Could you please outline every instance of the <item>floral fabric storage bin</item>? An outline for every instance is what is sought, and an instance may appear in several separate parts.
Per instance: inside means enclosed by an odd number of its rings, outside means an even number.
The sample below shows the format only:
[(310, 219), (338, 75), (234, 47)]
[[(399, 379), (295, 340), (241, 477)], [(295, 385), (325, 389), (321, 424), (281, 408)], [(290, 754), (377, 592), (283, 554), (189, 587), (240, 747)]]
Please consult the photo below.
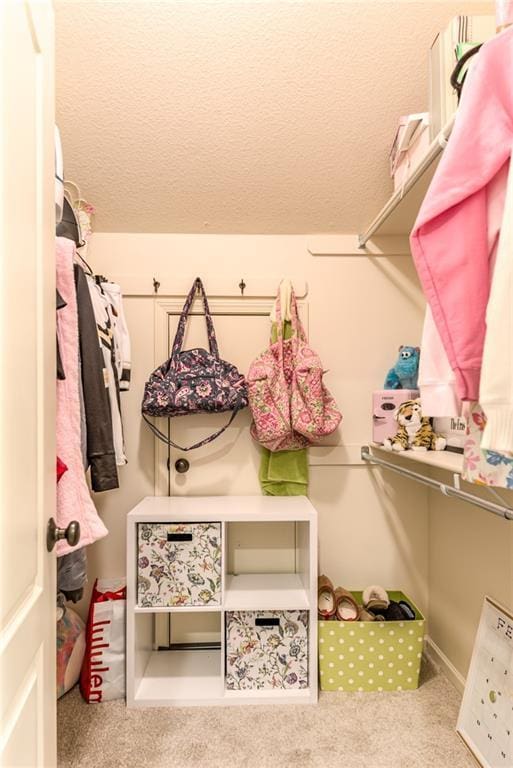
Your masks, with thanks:
[(221, 523), (175, 523), (171, 524), (149, 523), (138, 524), (138, 606), (143, 607), (199, 606), (220, 605), (221, 601)]
[(231, 690), (252, 689), (304, 689), (308, 687), (308, 611), (298, 610), (288, 611), (243, 611), (226, 613), (226, 688)]

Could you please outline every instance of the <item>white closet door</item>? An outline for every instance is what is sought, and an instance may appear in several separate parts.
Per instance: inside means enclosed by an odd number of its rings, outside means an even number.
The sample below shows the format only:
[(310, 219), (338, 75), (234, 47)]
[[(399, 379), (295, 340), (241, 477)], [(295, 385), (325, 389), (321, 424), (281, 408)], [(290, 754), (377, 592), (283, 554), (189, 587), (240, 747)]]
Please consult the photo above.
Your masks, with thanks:
[(0, 2), (1, 96), (1, 161), (2, 207), (0, 231), (0, 493), (2, 509), (0, 528), (0, 764), (6, 768), (52, 768), (56, 763), (55, 670), (55, 555), (46, 551), (46, 527), (49, 518), (55, 514), (55, 327), (54, 202), (53, 7), (44, 0), (32, 2)]

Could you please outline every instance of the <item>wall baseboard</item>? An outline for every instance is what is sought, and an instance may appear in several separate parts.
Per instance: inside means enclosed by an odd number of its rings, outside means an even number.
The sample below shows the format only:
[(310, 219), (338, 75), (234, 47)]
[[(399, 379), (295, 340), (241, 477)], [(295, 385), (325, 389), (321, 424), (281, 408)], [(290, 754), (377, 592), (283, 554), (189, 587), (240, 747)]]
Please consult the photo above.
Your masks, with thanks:
[(460, 693), (463, 694), (465, 683), (465, 679), (436, 643), (428, 636), (425, 637), (425, 654), (430, 662), (436, 667), (440, 669)]

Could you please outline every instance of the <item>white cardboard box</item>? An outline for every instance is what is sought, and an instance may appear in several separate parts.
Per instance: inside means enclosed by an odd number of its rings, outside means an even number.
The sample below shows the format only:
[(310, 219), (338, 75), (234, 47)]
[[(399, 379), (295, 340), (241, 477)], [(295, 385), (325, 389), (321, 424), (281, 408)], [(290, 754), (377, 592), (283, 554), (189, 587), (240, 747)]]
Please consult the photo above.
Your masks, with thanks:
[(390, 171), (394, 181), (394, 190), (399, 189), (406, 181), (426, 155), (430, 145), (429, 118), (429, 113), (420, 113), (401, 117), (399, 126), (390, 155)]

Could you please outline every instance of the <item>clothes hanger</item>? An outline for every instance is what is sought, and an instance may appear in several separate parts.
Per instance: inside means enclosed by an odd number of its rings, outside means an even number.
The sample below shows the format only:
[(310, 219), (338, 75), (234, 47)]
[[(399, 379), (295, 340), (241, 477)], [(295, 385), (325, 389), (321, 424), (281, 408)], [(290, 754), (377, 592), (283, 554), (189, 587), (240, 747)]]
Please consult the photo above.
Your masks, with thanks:
[(92, 211), (88, 211), (88, 207), (94, 209), (89, 202), (89, 201), (82, 197), (81, 190), (78, 184), (72, 180), (67, 179), (64, 183), (64, 188), (70, 203), (75, 211), (85, 212), (89, 217)]
[(74, 241), (77, 247), (82, 247), (85, 243), (83, 239), (79, 222), (72, 205), (65, 192), (63, 203), (63, 212), (61, 221), (56, 225), (56, 232), (57, 236), (66, 237)]
[(91, 267), (84, 257), (80, 254), (78, 250), (75, 250), (75, 256), (79, 259), (83, 266), (85, 272), (88, 274), (92, 277), (96, 279), (96, 277)]
[[(78, 250), (87, 244), (83, 236), (79, 219), (76, 210), (82, 202), (88, 204), (81, 196), (80, 186), (71, 180), (64, 181), (64, 196), (63, 217), (56, 229), (56, 235), (67, 237), (75, 242), (76, 247), (75, 254), (76, 259), (80, 261), (85, 272), (92, 277), (94, 277), (94, 272), (90, 265)], [(76, 193), (74, 196), (73, 191)]]
[(461, 74), (468, 62), (472, 57), (478, 53), (483, 44), (478, 44), (467, 51), (458, 61), (450, 77), (450, 83), (456, 92), (457, 94), (458, 104), (460, 100), (461, 95), (468, 71), (468, 68), (464, 71), (462, 76), (460, 77)]
[(82, 197), (80, 188), (78, 184), (72, 180), (66, 179), (64, 182), (64, 186), (65, 192), (73, 208), (77, 208), (81, 202), (85, 202)]
[[(72, 210), (73, 219), (76, 224), (77, 234), (75, 238), (76, 247), (83, 247), (87, 242), (84, 238), (78, 212), (83, 211), (90, 217), (86, 207), (90, 205), (86, 199), (82, 197), (80, 188), (78, 184), (72, 180), (66, 179), (64, 182), (64, 196)], [(67, 217), (69, 220), (70, 216)]]
[(95, 276), (91, 267), (82, 255), (79, 253), (78, 248), (83, 246), (86, 242), (82, 239), (80, 224), (73, 208), (66, 195), (64, 199), (62, 220), (56, 225), (56, 235), (62, 237), (72, 240), (76, 244), (75, 253), (75, 257), (81, 262), (84, 269), (90, 276)]
[[(81, 264), (81, 266), (88, 275), (95, 278), (93, 269), (78, 249), (84, 247), (87, 243), (83, 236), (79, 218), (76, 211), (80, 206), (81, 203), (88, 204), (86, 200), (81, 197), (80, 187), (74, 181), (67, 179), (64, 183), (64, 193), (63, 216), (60, 223), (56, 226), (56, 234), (73, 240), (76, 246), (75, 253), (75, 257)], [(103, 281), (108, 282), (104, 278)]]

